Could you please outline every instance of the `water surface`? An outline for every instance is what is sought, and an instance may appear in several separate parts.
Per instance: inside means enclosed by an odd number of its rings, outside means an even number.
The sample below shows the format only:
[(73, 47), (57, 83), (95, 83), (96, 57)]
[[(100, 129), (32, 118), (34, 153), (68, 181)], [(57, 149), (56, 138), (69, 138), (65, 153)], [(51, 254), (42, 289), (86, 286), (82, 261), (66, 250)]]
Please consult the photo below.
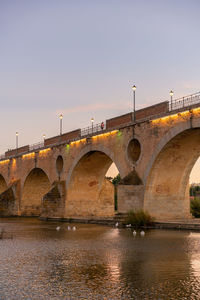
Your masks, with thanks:
[[(134, 238), (130, 229), (118, 229), (105, 226), (85, 224), (77, 224), (77, 231), (67, 231), (67, 223), (46, 222), (35, 219), (23, 218), (6, 219), (0, 219), (0, 227), (4, 227), (7, 238), (0, 240), (0, 299), (102, 299), (200, 299), (200, 233), (192, 233), (188, 231), (152, 230), (146, 233), (145, 238), (138, 235)], [(56, 226), (61, 226), (61, 230), (56, 232)]]

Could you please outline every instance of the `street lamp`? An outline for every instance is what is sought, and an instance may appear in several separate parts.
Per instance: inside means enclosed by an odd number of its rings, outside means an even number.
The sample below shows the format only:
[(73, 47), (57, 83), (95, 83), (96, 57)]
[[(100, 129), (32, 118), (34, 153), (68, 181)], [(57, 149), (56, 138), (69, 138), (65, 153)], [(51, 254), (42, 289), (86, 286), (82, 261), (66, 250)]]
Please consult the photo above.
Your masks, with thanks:
[(93, 132), (93, 128), (94, 118), (91, 118), (92, 126), (92, 134)]
[(18, 135), (19, 135), (17, 131), (16, 133), (16, 151), (18, 148)]
[(174, 94), (172, 90), (170, 91), (171, 103), (171, 111), (172, 109), (172, 100), (173, 94)]
[(136, 86), (134, 85), (132, 86), (133, 94), (133, 113), (134, 123), (136, 121), (135, 110), (135, 96)]
[(46, 135), (44, 133), (43, 136), (43, 141), (45, 142)]
[(62, 123), (63, 115), (61, 113), (59, 117), (60, 119), (60, 135), (62, 135)]

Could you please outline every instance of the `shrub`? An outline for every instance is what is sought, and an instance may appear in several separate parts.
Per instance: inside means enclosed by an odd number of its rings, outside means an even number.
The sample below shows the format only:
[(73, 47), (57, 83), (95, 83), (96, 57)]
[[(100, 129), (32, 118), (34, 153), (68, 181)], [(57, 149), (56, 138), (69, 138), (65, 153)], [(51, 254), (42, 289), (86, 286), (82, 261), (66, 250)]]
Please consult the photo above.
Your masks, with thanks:
[(191, 200), (191, 212), (194, 217), (199, 218), (200, 218), (200, 199), (195, 199), (195, 198)]
[(125, 224), (130, 224), (135, 227), (137, 228), (140, 227), (149, 226), (153, 224), (154, 218), (150, 216), (147, 212), (144, 212), (143, 210), (135, 211), (131, 211), (133, 210), (129, 211), (126, 218), (125, 219)]

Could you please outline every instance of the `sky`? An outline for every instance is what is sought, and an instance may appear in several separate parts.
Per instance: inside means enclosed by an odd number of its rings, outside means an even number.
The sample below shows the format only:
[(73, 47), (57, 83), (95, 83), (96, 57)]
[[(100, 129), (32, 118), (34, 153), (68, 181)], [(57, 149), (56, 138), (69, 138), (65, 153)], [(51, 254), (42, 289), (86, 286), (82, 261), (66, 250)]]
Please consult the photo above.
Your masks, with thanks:
[(15, 132), (19, 131), (19, 146), (36, 143), (42, 140), (43, 133), (48, 137), (59, 134), (59, 114), (63, 113), (63, 132), (89, 126), (91, 117), (98, 123), (112, 117), (128, 112), (132, 110), (132, 93), (131, 86), (136, 83), (136, 108), (140, 108), (169, 99), (169, 90), (174, 90), (174, 98), (200, 91), (200, 78), (199, 74), (200, 64), (199, 54), (200, 44), (199, 34), (200, 22), (199, 14), (200, 8), (200, 0), (194, 0), (91, 0), (0, 0), (0, 101), (1, 105), (0, 132), (1, 141), (0, 146), (0, 153), (15, 146)]

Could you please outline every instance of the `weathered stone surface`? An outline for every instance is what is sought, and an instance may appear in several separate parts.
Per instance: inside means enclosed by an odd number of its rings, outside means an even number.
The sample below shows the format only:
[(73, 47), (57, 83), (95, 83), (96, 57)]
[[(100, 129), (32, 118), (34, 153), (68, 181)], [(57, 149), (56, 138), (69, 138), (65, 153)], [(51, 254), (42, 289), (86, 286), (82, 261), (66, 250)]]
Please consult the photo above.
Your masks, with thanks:
[(4, 217), (17, 216), (18, 214), (19, 195), (19, 181), (17, 182), (15, 182), (10, 186), (3, 192), (0, 195), (0, 217)]
[(131, 185), (119, 185), (118, 188), (118, 211), (122, 213), (125, 213), (129, 211), (129, 210), (133, 210), (137, 211), (143, 209), (143, 202), (142, 200), (144, 196), (144, 186), (138, 185), (135, 186)]
[[(118, 190), (119, 212), (126, 212), (131, 209), (138, 209), (142, 208), (147, 211), (158, 220), (181, 219), (190, 218), (188, 184), (190, 172), (196, 160), (200, 155), (200, 108), (194, 108), (183, 112), (179, 111), (171, 113), (166, 111), (166, 102), (159, 105), (139, 111), (137, 117), (140, 121), (135, 124), (131, 122), (131, 114), (112, 119), (108, 122), (111, 132), (100, 132), (93, 136), (75, 141), (69, 141), (68, 138), (77, 138), (81, 135), (79, 130), (66, 134), (62, 137), (46, 141), (48, 148), (34, 151), (25, 155), (19, 153), (14, 157), (7, 156), (4, 160), (0, 160), (0, 193), (7, 191), (2, 200), (2, 212), (6, 206), (9, 214), (9, 199), (15, 199), (15, 210), (17, 215), (40, 215), (41, 213), (47, 217), (59, 217), (68, 218), (76, 216), (83, 217), (109, 217), (114, 215), (114, 195), (113, 186), (105, 180), (105, 175), (110, 165), (114, 162), (118, 169), (122, 179)], [(17, 191), (13, 198), (10, 188), (18, 179)], [(55, 182), (64, 182), (63, 189), (58, 186), (56, 191)], [(155, 120), (151, 119), (152, 115), (166, 113)], [(62, 161), (62, 168), (58, 167), (58, 156)], [(144, 115), (147, 119), (141, 120)]]
[(65, 197), (65, 182), (57, 182), (53, 184), (53, 186), (49, 192), (44, 195), (42, 201), (42, 205), (40, 217), (45, 218), (60, 218), (64, 217)]

